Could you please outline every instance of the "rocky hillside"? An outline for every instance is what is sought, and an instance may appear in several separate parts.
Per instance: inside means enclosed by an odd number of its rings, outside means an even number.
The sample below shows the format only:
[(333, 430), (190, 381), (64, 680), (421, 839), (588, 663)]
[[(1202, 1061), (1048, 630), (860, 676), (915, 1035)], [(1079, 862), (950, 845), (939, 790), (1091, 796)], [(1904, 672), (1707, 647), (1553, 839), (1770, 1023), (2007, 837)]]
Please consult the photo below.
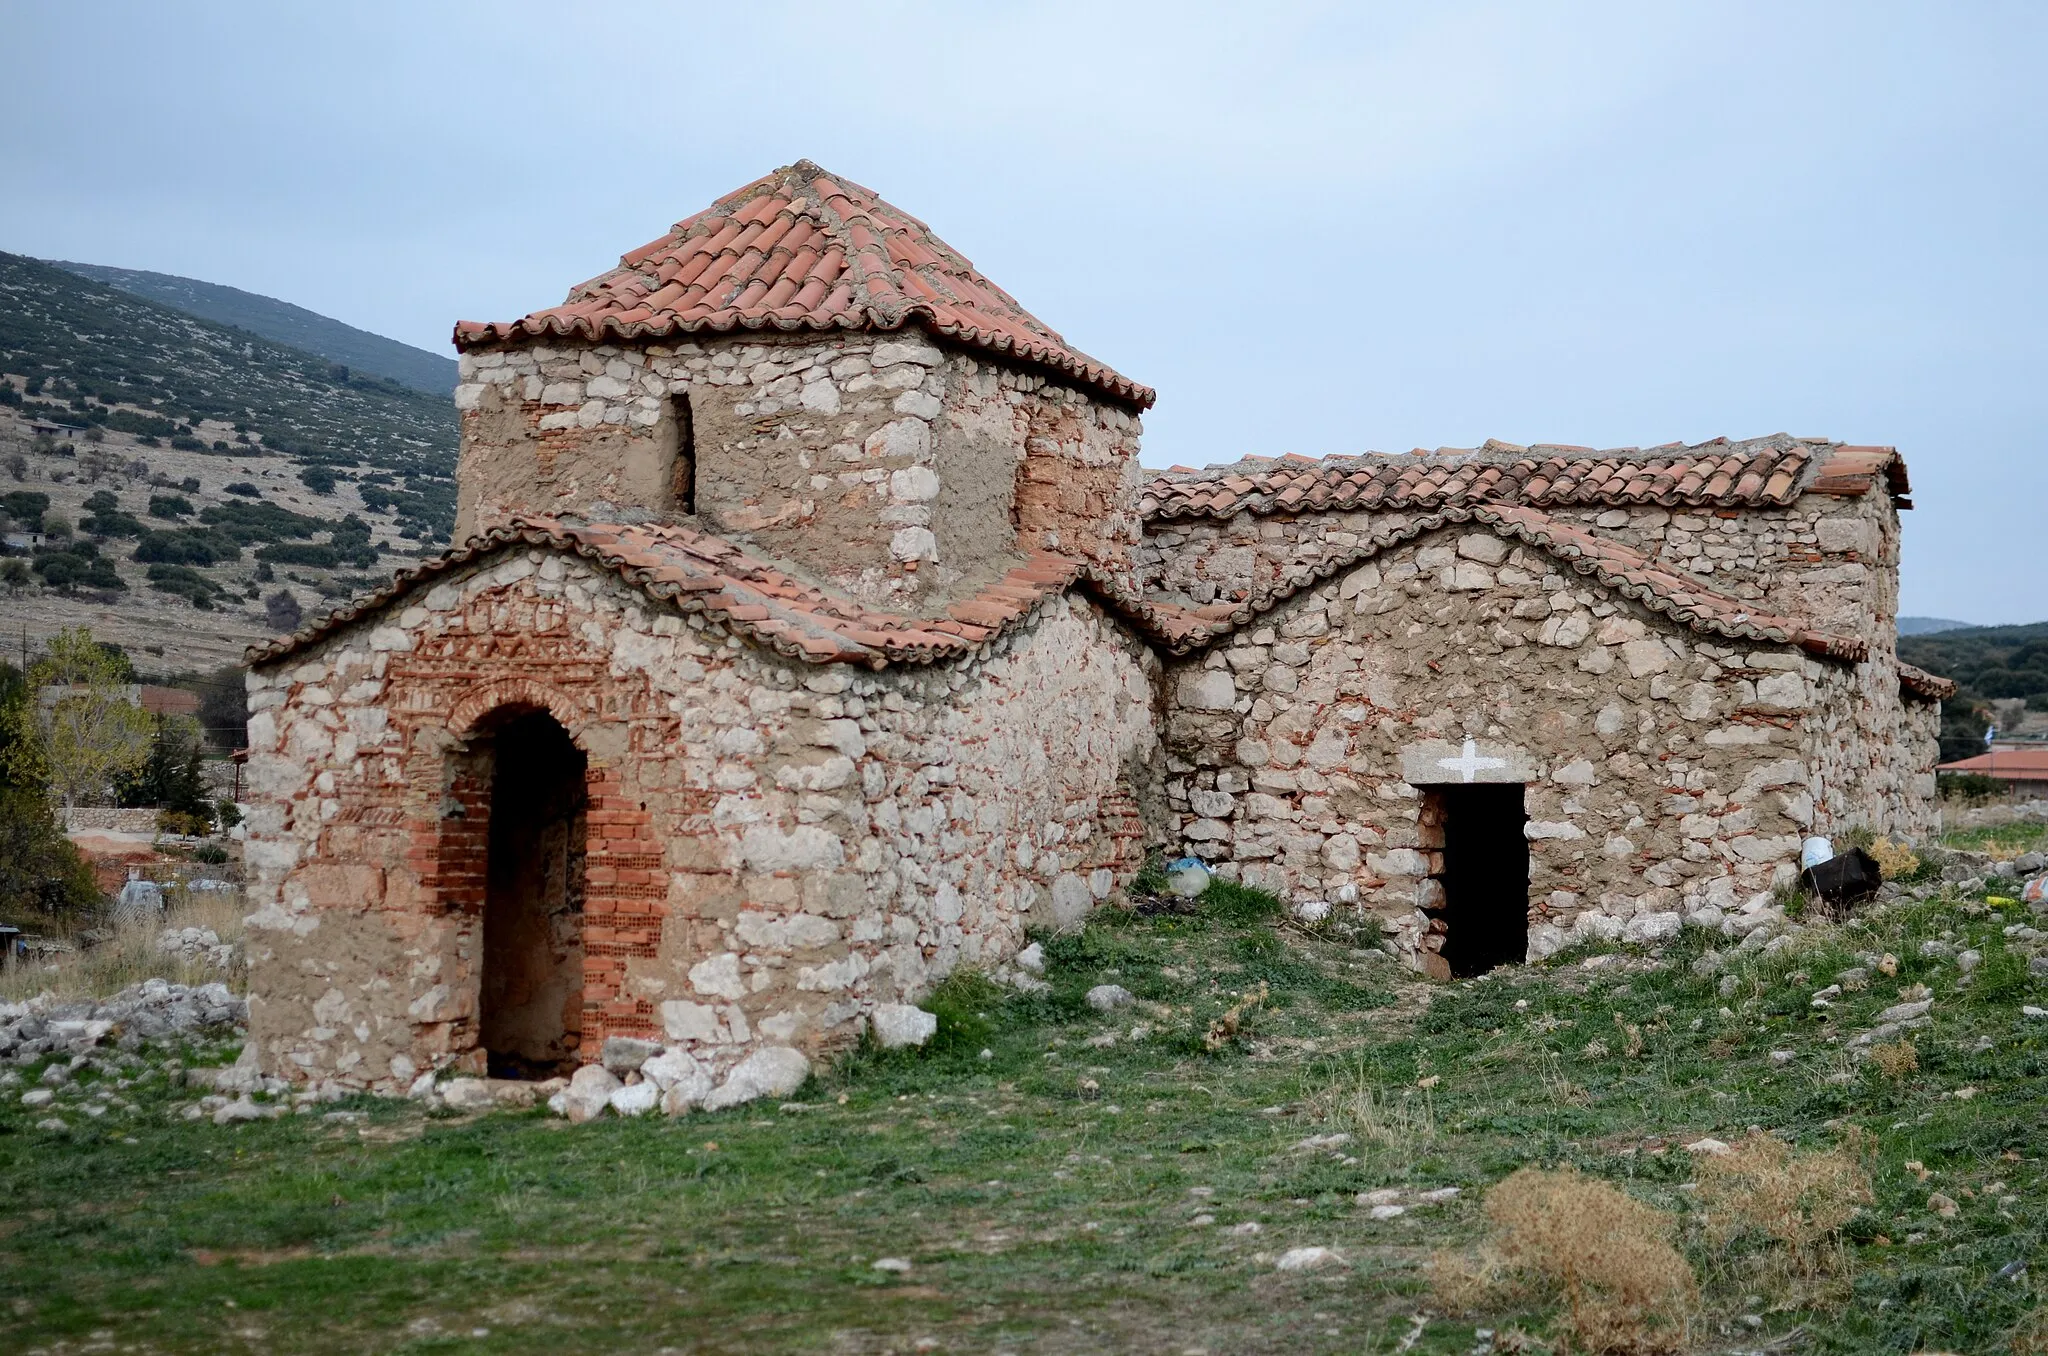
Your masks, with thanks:
[(458, 365), (453, 356), (426, 351), (349, 325), (290, 303), (231, 287), (161, 273), (65, 261), (47, 261), (62, 269), (197, 317), (250, 332), (255, 335), (349, 367), (353, 371), (390, 380), (431, 396), (448, 397), (456, 384)]
[(368, 588), (404, 564), (445, 544), (453, 521), (456, 420), (452, 403), (29, 259), (0, 253), (0, 524), (9, 557), (0, 561), (10, 642), (29, 647), (55, 628), (84, 624), (125, 648), (148, 673), (211, 668), (236, 659), (246, 645), (339, 598)]

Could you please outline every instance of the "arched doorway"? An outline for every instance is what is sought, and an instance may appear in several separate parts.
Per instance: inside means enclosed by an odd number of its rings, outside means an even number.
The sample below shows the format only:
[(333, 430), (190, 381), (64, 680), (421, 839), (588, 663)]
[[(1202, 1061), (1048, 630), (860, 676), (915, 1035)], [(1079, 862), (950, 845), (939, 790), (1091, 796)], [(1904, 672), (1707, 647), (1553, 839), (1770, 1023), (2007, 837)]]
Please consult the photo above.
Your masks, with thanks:
[(486, 727), (491, 754), (488, 848), (480, 982), (479, 1033), (492, 1077), (542, 1077), (571, 1070), (581, 1042), (584, 959), (583, 921), (586, 826), (585, 756), (551, 714), (541, 709), (509, 710)]

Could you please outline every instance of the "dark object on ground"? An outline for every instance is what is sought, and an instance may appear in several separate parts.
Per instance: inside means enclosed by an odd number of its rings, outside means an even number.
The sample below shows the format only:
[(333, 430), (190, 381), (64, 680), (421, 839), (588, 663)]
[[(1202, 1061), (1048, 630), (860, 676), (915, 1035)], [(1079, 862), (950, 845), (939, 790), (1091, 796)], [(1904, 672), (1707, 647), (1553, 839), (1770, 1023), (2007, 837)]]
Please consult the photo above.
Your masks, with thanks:
[(1881, 870), (1876, 860), (1862, 848), (1854, 848), (1806, 870), (1802, 875), (1802, 883), (1833, 910), (1844, 910), (1875, 895), (1883, 882)]
[(1162, 915), (1174, 915), (1191, 916), (1198, 912), (1196, 901), (1172, 894), (1143, 891), (1134, 888), (1128, 892), (1131, 910), (1139, 917), (1152, 917)]

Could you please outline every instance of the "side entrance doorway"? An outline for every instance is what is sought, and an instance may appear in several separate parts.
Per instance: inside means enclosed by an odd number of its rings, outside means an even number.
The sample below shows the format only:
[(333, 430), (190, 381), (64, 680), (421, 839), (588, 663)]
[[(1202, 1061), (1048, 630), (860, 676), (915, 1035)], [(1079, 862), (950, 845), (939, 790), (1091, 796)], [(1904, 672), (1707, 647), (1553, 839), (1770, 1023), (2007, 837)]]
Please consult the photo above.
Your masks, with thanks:
[(482, 933), (479, 1033), (492, 1077), (539, 1077), (571, 1070), (581, 1043), (584, 963), (583, 914), (587, 807), (584, 755), (557, 721), (542, 710), (509, 715), (490, 732), (492, 762), (486, 891)]
[(1522, 783), (1483, 783), (1479, 784), (1425, 786), (1421, 830), (1440, 888), (1432, 928), (1440, 922), (1443, 939), (1440, 955), (1452, 978), (1474, 977), (1502, 965), (1523, 963), (1527, 957), (1530, 855), (1524, 829), (1527, 820)]

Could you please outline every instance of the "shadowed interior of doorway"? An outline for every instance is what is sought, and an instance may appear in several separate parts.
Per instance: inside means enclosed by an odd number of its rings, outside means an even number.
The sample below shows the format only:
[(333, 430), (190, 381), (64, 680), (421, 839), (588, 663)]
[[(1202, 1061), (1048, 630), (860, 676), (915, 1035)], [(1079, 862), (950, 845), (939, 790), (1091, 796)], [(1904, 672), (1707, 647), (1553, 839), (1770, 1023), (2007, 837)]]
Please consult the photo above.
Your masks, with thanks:
[(1517, 782), (1422, 787), (1421, 841), (1432, 863), (1431, 931), (1443, 939), (1435, 968), (1440, 977), (1473, 977), (1503, 965), (1524, 963), (1527, 954), (1530, 854), (1525, 832), (1524, 786)]
[(547, 712), (525, 712), (508, 717), (491, 736), (493, 753), (486, 902), (484, 910), (479, 1024), (491, 1075), (499, 1077), (544, 1077), (573, 1068), (580, 1044), (583, 998), (583, 917), (586, 834), (585, 756)]

